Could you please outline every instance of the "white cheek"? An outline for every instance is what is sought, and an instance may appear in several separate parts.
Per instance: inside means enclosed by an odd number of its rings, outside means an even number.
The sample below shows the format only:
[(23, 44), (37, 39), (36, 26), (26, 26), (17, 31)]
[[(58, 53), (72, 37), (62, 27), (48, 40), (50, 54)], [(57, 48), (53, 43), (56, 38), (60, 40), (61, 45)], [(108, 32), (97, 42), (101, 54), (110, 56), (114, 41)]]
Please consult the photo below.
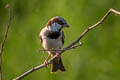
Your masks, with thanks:
[(62, 26), (56, 23), (53, 23), (51, 26), (53, 27), (49, 27), (49, 30), (52, 31), (59, 31), (59, 30)]
[(62, 26), (58, 24), (56, 24), (56, 25), (59, 30)]

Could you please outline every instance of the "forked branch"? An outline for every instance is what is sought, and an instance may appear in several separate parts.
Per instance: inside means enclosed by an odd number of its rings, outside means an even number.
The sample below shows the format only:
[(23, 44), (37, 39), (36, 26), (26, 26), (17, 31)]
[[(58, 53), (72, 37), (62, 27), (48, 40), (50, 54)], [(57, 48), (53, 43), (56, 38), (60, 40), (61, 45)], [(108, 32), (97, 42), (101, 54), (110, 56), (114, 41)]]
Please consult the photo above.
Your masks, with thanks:
[[(114, 13), (118, 15), (120, 15), (120, 12), (117, 11), (113, 9), (109, 9), (109, 11), (104, 15), (102, 19), (97, 22), (97, 23), (93, 25), (88, 27), (88, 28), (84, 30), (82, 34), (74, 41), (66, 47), (61, 50), (58, 51), (60, 51), (60, 55), (61, 54), (66, 51), (71, 49), (75, 47), (72, 46), (74, 46), (78, 47), (76, 44), (80, 42), (80, 41), (87, 33), (89, 31), (95, 28), (104, 22), (106, 18), (111, 14), (109, 13)], [(44, 65), (46, 64), (42, 64), (40, 65), (39, 65), (35, 67), (32, 68), (19, 76), (12, 80), (19, 80), (23, 78), (33, 72), (46, 66)], [(48, 62), (49, 65), (57, 56), (56, 55), (52, 57)], [(41, 50), (44, 51), (48, 51), (46, 50)], [(80, 46), (83, 44), (79, 45)], [(56, 51), (57, 51), (57, 50), (56, 49)]]

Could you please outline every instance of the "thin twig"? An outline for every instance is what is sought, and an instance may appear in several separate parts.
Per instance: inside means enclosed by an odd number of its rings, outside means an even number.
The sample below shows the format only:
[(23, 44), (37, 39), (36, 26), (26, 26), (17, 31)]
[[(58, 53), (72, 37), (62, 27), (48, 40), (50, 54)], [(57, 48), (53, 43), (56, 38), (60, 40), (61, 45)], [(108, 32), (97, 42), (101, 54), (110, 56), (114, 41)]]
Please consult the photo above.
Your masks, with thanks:
[(67, 48), (59, 49), (53, 50), (55, 49), (47, 50), (39, 50), (40, 52), (53, 51), (65, 51), (77, 48), (78, 47), (82, 46), (82, 42), (81, 41), (78, 45), (74, 45), (69, 48), (65, 49)]
[[(102, 19), (95, 24), (91, 26), (84, 30), (82, 34), (74, 41), (69, 45), (67, 47), (60, 51), (60, 55), (61, 54), (68, 49), (69, 49), (74, 45), (80, 41), (87, 33), (89, 31), (95, 28), (104, 22), (104, 20), (108, 17), (110, 13), (114, 13), (118, 15), (120, 15), (120, 12), (117, 11), (113, 9), (110, 9), (103, 17)], [(19, 80), (23, 78), (34, 71), (35, 71), (44, 67), (45, 67), (45, 64), (41, 64), (41, 65), (34, 67), (31, 69), (27, 71), (21, 75), (14, 79), (12, 80)], [(49, 65), (57, 56), (56, 55), (52, 57), (48, 62)]]
[(9, 18), (8, 24), (6, 30), (5, 34), (3, 38), (2, 42), (0, 46), (0, 80), (2, 80), (2, 71), (1, 67), (2, 63), (2, 54), (4, 47), (4, 45), (6, 41), (8, 35), (9, 27), (10, 29), (11, 19), (12, 19), (11, 14), (10, 5), (8, 3), (5, 8), (8, 8)]

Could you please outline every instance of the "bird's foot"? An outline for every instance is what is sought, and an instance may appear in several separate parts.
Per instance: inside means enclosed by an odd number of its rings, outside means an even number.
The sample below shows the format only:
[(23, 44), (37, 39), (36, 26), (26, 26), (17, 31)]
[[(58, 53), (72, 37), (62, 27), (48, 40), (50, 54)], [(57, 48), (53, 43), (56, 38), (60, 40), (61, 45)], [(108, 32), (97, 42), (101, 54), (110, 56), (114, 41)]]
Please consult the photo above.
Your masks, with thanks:
[(48, 65), (48, 60), (45, 60), (44, 63), (46, 68), (48, 68), (49, 64)]
[(62, 56), (58, 53), (56, 53), (56, 58), (60, 58)]

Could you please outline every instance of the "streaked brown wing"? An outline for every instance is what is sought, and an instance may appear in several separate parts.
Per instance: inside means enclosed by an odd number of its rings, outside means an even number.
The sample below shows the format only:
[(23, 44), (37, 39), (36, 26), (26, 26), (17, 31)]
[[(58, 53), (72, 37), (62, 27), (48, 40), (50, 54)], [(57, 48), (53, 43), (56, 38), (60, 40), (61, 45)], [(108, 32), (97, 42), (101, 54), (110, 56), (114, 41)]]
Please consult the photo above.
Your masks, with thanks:
[(65, 35), (64, 37), (64, 32), (62, 30), (62, 43), (64, 46)]

